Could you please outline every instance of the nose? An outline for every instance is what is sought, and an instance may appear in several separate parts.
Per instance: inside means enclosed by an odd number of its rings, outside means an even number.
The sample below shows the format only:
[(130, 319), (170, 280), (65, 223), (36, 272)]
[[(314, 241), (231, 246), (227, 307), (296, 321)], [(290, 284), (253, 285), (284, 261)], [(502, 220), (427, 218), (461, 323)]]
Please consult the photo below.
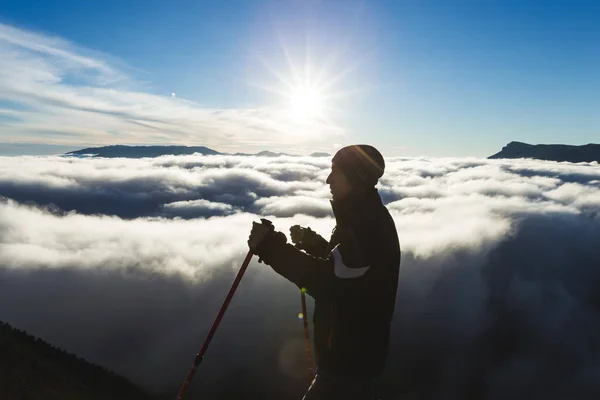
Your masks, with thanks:
[(327, 184), (331, 184), (331, 182), (332, 174), (330, 173), (327, 178), (326, 181)]

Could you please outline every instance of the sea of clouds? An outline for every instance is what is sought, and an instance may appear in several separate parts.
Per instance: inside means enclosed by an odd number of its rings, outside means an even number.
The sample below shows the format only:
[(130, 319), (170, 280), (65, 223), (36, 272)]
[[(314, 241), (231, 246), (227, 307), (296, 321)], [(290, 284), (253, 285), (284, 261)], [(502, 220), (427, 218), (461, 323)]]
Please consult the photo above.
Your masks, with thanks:
[[(305, 157), (171, 156), (148, 159), (103, 159), (58, 157), (0, 157), (0, 319), (89, 360), (112, 369), (148, 389), (174, 397), (248, 249), (246, 243), (252, 222), (266, 216), (289, 237), (290, 225), (307, 225), (328, 239), (334, 224), (326, 181), (331, 160)], [(395, 220), (402, 248), (402, 261), (390, 356), (380, 387), (385, 399), (592, 399), (600, 395), (600, 168), (597, 163), (580, 164), (519, 160), (388, 158), (386, 172), (377, 189)], [(300, 399), (308, 384), (298, 288), (253, 259), (190, 390), (214, 398)]]

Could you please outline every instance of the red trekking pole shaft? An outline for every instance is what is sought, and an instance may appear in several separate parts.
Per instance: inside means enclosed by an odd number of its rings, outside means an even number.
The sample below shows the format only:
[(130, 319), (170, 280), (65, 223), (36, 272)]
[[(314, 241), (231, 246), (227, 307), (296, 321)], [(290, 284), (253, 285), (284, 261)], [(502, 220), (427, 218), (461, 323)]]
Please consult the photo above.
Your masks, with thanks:
[(250, 249), (241, 267), (223, 304), (220, 309), (212, 326), (200, 350), (197, 354), (192, 365), (178, 394), (176, 400), (182, 400), (183, 397), (197, 369), (200, 364), (209, 345), (217, 329), (234, 294), (253, 255), (252, 251)]
[(314, 376), (313, 366), (310, 345), (309, 331), (307, 311), (305, 289), (301, 289), (301, 301), (302, 307), (303, 321), (305, 336), (305, 345), (308, 364), (309, 380), (309, 384), (313, 382)]

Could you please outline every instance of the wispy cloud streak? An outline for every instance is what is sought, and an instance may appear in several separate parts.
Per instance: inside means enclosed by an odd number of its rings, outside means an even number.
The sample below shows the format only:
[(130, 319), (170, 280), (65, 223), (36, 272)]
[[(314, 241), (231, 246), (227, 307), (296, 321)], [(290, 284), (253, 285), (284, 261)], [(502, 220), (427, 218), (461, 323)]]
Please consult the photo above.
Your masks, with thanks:
[(78, 47), (64, 39), (30, 32), (0, 23), (0, 99), (17, 106), (4, 107), (0, 112), (10, 113), (11, 119), (0, 123), (0, 142), (33, 142), (59, 144), (174, 143), (199, 144), (220, 147), (231, 147), (232, 142), (262, 141), (264, 147), (271, 147), (276, 143), (283, 145), (317, 144), (344, 133), (340, 127), (321, 123), (295, 123), (287, 118), (278, 105), (252, 108), (212, 108), (168, 94), (153, 93), (136, 81), (133, 75), (116, 66), (121, 64), (107, 56)]

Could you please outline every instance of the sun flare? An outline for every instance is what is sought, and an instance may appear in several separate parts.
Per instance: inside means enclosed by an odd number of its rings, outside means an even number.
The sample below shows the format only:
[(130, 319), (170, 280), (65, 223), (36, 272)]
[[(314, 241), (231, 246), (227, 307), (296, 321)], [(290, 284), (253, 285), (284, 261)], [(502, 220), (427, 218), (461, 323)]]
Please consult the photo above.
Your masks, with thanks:
[(361, 92), (360, 88), (347, 87), (356, 67), (357, 60), (343, 60), (344, 53), (343, 49), (337, 49), (330, 54), (315, 57), (308, 43), (303, 50), (299, 44), (300, 51), (292, 52), (293, 45), (289, 47), (281, 40), (281, 54), (271, 56), (267, 59), (260, 56), (259, 60), (269, 73), (265, 78), (276, 78), (268, 83), (250, 83), (254, 86), (275, 96), (269, 98), (277, 120), (284, 124), (288, 132), (292, 132), (291, 127), (302, 129), (305, 135), (311, 134), (318, 136), (320, 132), (342, 132), (338, 122), (345, 116), (348, 98)]
[(322, 116), (325, 107), (324, 100), (324, 94), (316, 87), (308, 85), (300, 85), (291, 89), (289, 96), (289, 110), (293, 118), (308, 120)]

